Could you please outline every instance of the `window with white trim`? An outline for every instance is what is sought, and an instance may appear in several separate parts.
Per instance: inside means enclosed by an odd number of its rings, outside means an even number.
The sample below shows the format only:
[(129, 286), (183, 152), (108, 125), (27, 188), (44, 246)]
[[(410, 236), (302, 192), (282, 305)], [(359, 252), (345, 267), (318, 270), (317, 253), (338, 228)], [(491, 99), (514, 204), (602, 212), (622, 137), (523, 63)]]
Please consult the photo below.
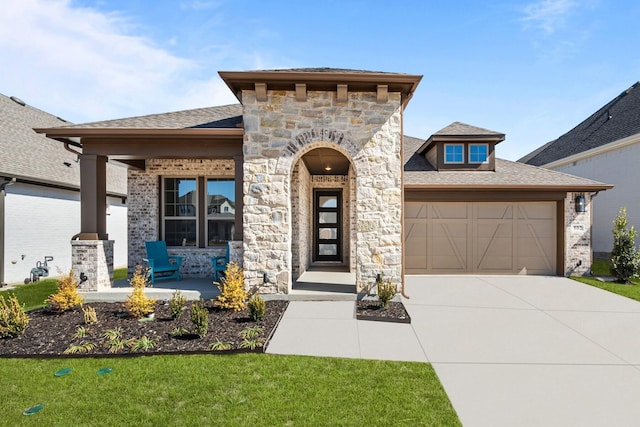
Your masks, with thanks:
[(444, 164), (464, 164), (464, 144), (444, 144)]
[(488, 162), (488, 144), (469, 144), (469, 163), (477, 164), (486, 163)]
[[(169, 246), (194, 246), (199, 247), (219, 245), (233, 239), (235, 228), (235, 182), (233, 178), (204, 178), (162, 177), (162, 210), (163, 238)], [(205, 242), (199, 242), (200, 236), (205, 236)], [(205, 206), (200, 206), (203, 200)]]

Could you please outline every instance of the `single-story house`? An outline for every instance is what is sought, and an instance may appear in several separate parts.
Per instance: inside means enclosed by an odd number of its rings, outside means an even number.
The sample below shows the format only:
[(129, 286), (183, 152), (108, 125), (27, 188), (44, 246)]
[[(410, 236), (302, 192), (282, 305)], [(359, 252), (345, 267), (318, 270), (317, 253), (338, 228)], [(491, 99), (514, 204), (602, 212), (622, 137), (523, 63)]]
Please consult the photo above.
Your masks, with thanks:
[[(68, 272), (72, 265), (69, 241), (79, 232), (80, 216), (80, 176), (82, 166), (78, 163), (81, 150), (78, 143), (65, 139), (68, 149), (59, 141), (34, 132), (33, 127), (51, 127), (71, 124), (62, 119), (33, 107), (16, 97), (0, 95), (0, 280), (2, 284), (19, 283), (31, 278), (31, 270), (39, 263), (43, 267), (46, 257), (54, 257), (47, 264), (49, 276), (55, 276)], [(112, 262), (117, 266), (127, 266), (127, 215), (126, 210), (127, 186), (127, 170), (123, 165), (109, 164), (106, 170), (105, 211), (105, 225), (116, 242)]]
[[(401, 285), (405, 274), (582, 274), (589, 271), (591, 259), (590, 245), (591, 193), (611, 187), (606, 184), (496, 158), (497, 147), (505, 135), (456, 122), (424, 140), (403, 136), (403, 112), (423, 76), (406, 74), (319, 68), (218, 73), (241, 103), (229, 105), (77, 125), (42, 128), (36, 130), (54, 138), (79, 138), (82, 146), (82, 230), (79, 241), (73, 241), (76, 271), (89, 271), (85, 287), (95, 289), (110, 286), (108, 267), (99, 263), (112, 244), (104, 225), (105, 165), (112, 159), (128, 165), (129, 268), (143, 262), (146, 241), (165, 240), (171, 254), (184, 255), (183, 276), (212, 276), (211, 256), (223, 254), (230, 241), (230, 259), (242, 262), (247, 286), (256, 286), (263, 292), (288, 293), (299, 276), (309, 269), (354, 271), (357, 290), (371, 285), (381, 275)], [(226, 217), (217, 208), (224, 197), (230, 202)], [(220, 223), (228, 223), (233, 209), (233, 226), (221, 227)]]
[[(593, 215), (592, 247), (594, 252), (601, 256), (611, 252), (613, 241), (612, 231), (613, 222), (621, 207), (626, 206), (629, 223), (640, 227), (640, 200), (636, 183), (640, 182), (640, 124), (640, 82), (636, 82), (568, 132), (525, 156), (518, 161), (582, 177), (613, 184), (616, 188), (598, 195), (594, 202), (596, 206)], [(636, 239), (636, 244), (640, 244), (640, 239)]]

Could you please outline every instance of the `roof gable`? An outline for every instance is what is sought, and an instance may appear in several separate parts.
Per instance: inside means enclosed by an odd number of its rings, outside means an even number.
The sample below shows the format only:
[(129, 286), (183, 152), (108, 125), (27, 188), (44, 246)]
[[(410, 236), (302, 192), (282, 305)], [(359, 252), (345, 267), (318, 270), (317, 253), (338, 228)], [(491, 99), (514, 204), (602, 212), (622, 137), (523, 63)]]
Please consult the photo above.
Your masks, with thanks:
[(640, 82), (638, 82), (606, 104), (567, 133), (528, 154), (518, 161), (538, 166), (545, 165), (583, 152), (609, 144), (640, 133)]
[[(0, 176), (11, 178), (15, 177), (19, 180), (75, 188), (79, 188), (80, 178), (80, 171), (76, 155), (66, 150), (63, 143), (34, 132), (33, 127), (52, 127), (67, 123), (62, 119), (9, 97), (0, 94), (0, 116), (3, 120), (0, 124), (0, 150), (2, 157), (0, 164)], [(108, 192), (126, 196), (126, 171), (123, 167), (109, 164), (108, 169)]]

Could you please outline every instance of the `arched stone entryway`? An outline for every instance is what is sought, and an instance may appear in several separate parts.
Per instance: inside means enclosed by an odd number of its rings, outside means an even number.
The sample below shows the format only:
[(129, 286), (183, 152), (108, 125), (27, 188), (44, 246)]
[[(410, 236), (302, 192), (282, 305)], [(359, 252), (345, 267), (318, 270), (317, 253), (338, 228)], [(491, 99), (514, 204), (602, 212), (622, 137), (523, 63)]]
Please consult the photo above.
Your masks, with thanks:
[[(325, 141), (317, 141), (306, 146), (297, 155), (293, 164), (290, 181), (291, 185), (292, 237), (291, 249), (292, 257), (292, 284), (309, 269), (346, 272), (355, 272), (355, 211), (356, 193), (355, 188), (356, 172), (349, 154), (342, 148), (331, 142)], [(351, 282), (343, 285), (352, 285), (355, 292), (355, 277)]]

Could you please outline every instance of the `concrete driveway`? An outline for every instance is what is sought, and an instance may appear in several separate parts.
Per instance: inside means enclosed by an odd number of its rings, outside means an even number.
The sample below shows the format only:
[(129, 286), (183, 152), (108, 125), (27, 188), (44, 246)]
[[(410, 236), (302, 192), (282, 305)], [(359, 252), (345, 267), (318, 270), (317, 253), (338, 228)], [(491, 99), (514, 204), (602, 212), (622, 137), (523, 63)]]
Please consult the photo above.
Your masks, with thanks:
[(463, 424), (469, 426), (640, 426), (640, 303), (565, 278), (518, 276), (406, 276), (407, 292), (411, 298), (404, 301), (413, 321), (412, 326), (429, 362), (433, 364)]
[(640, 303), (565, 278), (525, 276), (406, 276), (408, 300), (403, 301), (412, 318), (411, 325), (355, 320), (354, 301), (292, 301), (266, 350), (271, 353), (426, 362), (432, 363), (463, 424), (470, 426), (640, 426)]

